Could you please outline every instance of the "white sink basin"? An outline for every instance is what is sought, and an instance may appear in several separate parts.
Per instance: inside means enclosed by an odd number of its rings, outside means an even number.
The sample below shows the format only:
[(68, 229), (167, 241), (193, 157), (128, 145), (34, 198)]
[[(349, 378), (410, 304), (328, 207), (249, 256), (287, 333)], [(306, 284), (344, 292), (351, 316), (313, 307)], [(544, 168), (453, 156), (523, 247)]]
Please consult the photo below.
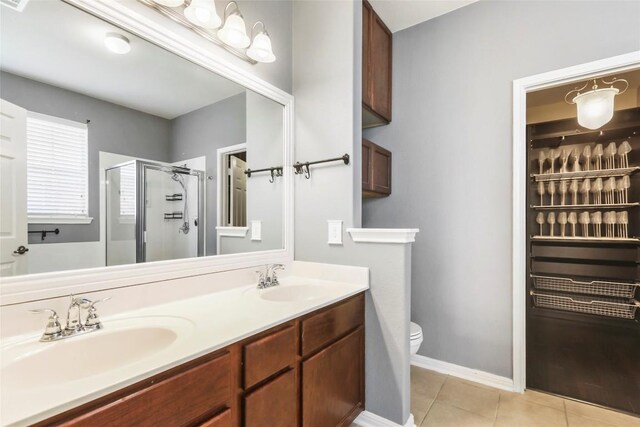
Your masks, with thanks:
[(277, 302), (295, 302), (316, 300), (329, 297), (335, 293), (335, 288), (326, 285), (307, 283), (298, 283), (296, 284), (283, 284), (257, 291), (260, 298), (265, 300)]
[(3, 387), (11, 388), (18, 386), (23, 389), (28, 388), (53, 386), (65, 383), (89, 378), (98, 375), (106, 374), (122, 367), (148, 359), (169, 348), (193, 329), (193, 324), (186, 319), (175, 317), (141, 317), (104, 322), (104, 329), (79, 336), (48, 343), (39, 342), (36, 338), (3, 347), (1, 351), (2, 367), (0, 372)]

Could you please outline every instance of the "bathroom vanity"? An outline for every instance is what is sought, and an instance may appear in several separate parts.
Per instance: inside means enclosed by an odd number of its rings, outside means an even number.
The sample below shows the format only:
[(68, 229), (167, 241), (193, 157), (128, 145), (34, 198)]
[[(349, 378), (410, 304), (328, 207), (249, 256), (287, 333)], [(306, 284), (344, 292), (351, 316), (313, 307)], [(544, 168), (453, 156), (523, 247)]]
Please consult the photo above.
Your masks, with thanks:
[[(96, 300), (108, 292), (113, 298), (100, 306), (102, 330), (47, 342), (38, 341), (47, 316), (27, 313), (33, 307), (50, 307), (58, 311), (62, 320), (69, 298), (19, 304), (12, 309), (3, 308), (3, 320), (30, 329), (14, 336), (4, 336), (1, 348), (2, 425), (145, 426), (348, 426), (364, 408), (364, 334), (365, 292), (368, 288), (368, 268), (294, 262), (287, 266), (279, 285), (258, 290), (252, 270), (231, 272), (219, 281), (206, 278), (194, 279), (179, 291), (151, 284), (133, 288), (85, 294), (88, 299)], [(190, 297), (163, 303), (158, 294), (184, 292)], [(148, 306), (131, 310), (126, 304), (146, 298)]]
[(348, 426), (364, 408), (364, 294), (360, 294), (270, 329), (124, 388), (36, 424), (40, 426), (59, 425), (90, 426), (134, 425), (138, 426), (185, 425), (217, 427), (230, 426)]

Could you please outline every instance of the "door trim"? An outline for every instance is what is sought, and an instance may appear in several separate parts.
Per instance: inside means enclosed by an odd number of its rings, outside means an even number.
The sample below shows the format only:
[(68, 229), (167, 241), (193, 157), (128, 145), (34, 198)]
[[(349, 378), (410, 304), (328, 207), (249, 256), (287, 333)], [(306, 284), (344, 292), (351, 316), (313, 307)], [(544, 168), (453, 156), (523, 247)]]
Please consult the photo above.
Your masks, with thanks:
[(588, 79), (611, 73), (621, 72), (640, 67), (640, 51), (634, 51), (629, 53), (518, 79), (513, 81), (513, 99), (512, 192), (512, 265), (513, 325), (513, 373), (514, 391), (523, 392), (526, 387), (526, 270), (527, 262), (526, 233), (526, 204), (527, 178), (526, 157), (527, 153), (526, 128), (526, 92), (558, 86), (576, 81)]
[(240, 237), (239, 231), (237, 234), (230, 230), (225, 233), (225, 229), (237, 228), (239, 229), (246, 228), (242, 237), (244, 237), (248, 231), (248, 227), (229, 227), (223, 224), (222, 206), (227, 201), (222, 186), (225, 179), (226, 167), (224, 161), (227, 155), (245, 151), (247, 151), (247, 143), (241, 143), (217, 149), (217, 154), (216, 167), (217, 171), (216, 194), (217, 198), (216, 207), (216, 254), (220, 255), (221, 236), (227, 236), (232, 235)]

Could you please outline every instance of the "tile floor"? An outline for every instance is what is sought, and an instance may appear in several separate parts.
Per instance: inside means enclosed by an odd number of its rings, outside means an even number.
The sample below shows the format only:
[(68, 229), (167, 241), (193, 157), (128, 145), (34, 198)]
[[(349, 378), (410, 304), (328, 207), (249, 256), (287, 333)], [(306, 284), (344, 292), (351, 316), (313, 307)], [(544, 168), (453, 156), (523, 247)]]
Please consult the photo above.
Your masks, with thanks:
[(634, 417), (588, 405), (533, 391), (528, 391), (523, 394), (512, 393), (412, 366), (411, 371), (411, 389), (412, 397), (411, 408), (417, 427), (447, 427), (451, 426), (462, 427), (527, 427), (531, 426), (550, 427), (640, 427), (640, 418)]

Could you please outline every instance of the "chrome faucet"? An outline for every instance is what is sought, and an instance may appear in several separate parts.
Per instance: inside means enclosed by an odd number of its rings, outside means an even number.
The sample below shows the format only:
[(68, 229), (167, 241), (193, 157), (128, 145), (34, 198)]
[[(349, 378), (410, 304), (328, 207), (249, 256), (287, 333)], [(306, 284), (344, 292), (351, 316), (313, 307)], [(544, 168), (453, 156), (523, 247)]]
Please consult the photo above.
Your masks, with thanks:
[(81, 319), (81, 308), (87, 308), (91, 301), (85, 298), (73, 297), (75, 296), (71, 295), (71, 302), (68, 308), (67, 313), (67, 317), (65, 330), (65, 334), (68, 336), (79, 332), (83, 330), (83, 325)]
[[(94, 304), (105, 301), (110, 299), (110, 297), (95, 301), (84, 298), (75, 297), (71, 294), (71, 301), (67, 313), (67, 318), (65, 327), (63, 328), (59, 321), (59, 318), (55, 310), (47, 309), (29, 310), (33, 313), (41, 313), (46, 312), (50, 313), (45, 330), (39, 341), (48, 342), (63, 339), (101, 329), (102, 325), (98, 317)], [(84, 324), (82, 321), (82, 309), (87, 309), (87, 314)]]
[(264, 289), (275, 286), (279, 285), (278, 278), (276, 272), (280, 270), (284, 270), (285, 266), (282, 264), (273, 264), (271, 265), (266, 265), (264, 272), (260, 271), (256, 271), (259, 276), (257, 288), (260, 289)]

